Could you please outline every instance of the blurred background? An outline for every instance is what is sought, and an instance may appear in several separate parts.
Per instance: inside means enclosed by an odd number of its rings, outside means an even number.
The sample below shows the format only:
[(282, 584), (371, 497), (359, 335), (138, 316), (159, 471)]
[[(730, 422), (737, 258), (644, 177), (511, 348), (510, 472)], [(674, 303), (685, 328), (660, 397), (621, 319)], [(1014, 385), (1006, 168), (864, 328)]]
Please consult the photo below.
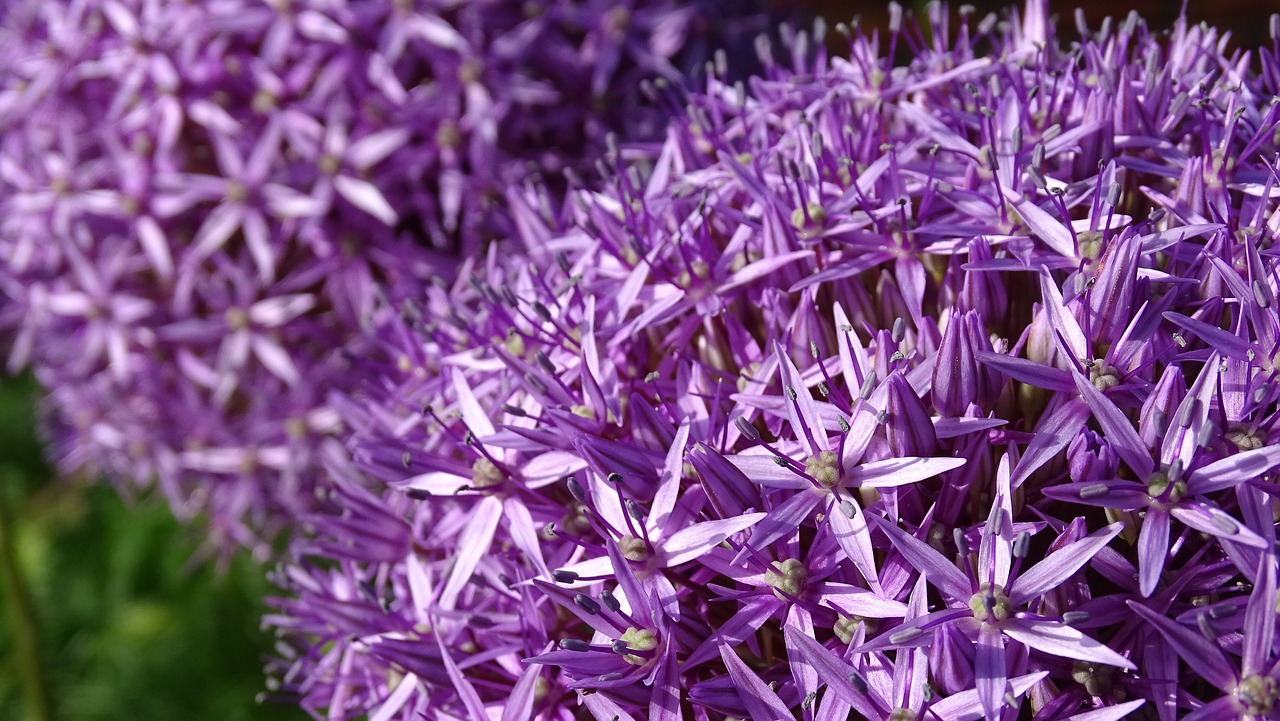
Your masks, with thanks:
[[(242, 556), (221, 570), (196, 558), (200, 545), (197, 530), (176, 525), (163, 505), (152, 499), (123, 500), (110, 487), (81, 480), (55, 482), (43, 457), (36, 430), (37, 388), (29, 378), (0, 377), (0, 721), (198, 720), (301, 719), (304, 714), (292, 707), (254, 702), (263, 689), (262, 665), (271, 648), (271, 638), (257, 627), (264, 596), (272, 592), (261, 568)], [(1188, 17), (1230, 30), (1236, 48), (1270, 43), (1267, 20), (1277, 6), (1254, 0), (1186, 0)], [(1070, 40), (1074, 35), (1074, 8), (1082, 6), (1093, 28), (1109, 14), (1120, 18), (1135, 9), (1156, 29), (1170, 26), (1182, 4), (1160, 0), (1080, 0), (1076, 2), (1050, 0)], [(886, 4), (830, 0), (801, 0), (801, 5), (838, 23), (859, 14), (864, 27), (887, 24)], [(1007, 4), (982, 0), (970, 3), (983, 13)], [(794, 9), (796, 3), (769, 0), (776, 9)]]
[(37, 390), (31, 379), (0, 376), (0, 721), (197, 721), (300, 720), (306, 716), (292, 706), (255, 703), (263, 687), (262, 665), (273, 640), (257, 626), (270, 588), (260, 567), (246, 557), (235, 558), (224, 571), (196, 559), (200, 546), (196, 529), (179, 526), (163, 504), (147, 498), (126, 504), (110, 486), (79, 480), (54, 482), (37, 440), (35, 410)]

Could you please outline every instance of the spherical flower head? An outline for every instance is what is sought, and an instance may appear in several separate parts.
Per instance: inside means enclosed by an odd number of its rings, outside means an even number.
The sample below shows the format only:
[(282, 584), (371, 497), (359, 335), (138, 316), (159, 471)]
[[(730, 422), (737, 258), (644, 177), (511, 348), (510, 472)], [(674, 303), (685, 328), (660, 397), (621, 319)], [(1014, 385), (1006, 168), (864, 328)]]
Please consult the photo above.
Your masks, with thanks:
[(0, 71), (0, 325), (11, 372), (30, 365), (50, 392), (50, 425), (62, 469), (104, 473), (126, 486), (160, 487), (184, 518), (206, 512), (216, 533), (265, 550), (263, 543), (317, 505), (316, 443), (343, 431), (327, 395), (363, 383), (350, 360), (379, 347), (360, 340), (379, 303), (420, 294), (433, 277), (451, 277), (459, 257), (509, 233), (514, 223), (502, 197), (506, 187), (533, 172), (557, 177), (565, 169), (589, 167), (613, 130), (641, 140), (662, 115), (640, 92), (641, 80), (675, 79), (707, 37), (702, 9), (666, 2), (642, 2), (611, 9), (588, 1), (471, 3), (447, 7), (398, 2), (261, 4), (235, 1), (214, 3), (24, 2), (5, 6)]
[[(438, 316), (439, 294), (401, 305), (381, 319), (374, 336), (401, 359), (343, 407), (356, 469), (386, 483), (400, 513), (423, 521), (403, 559), (368, 561), (340, 552), (329, 563), (380, 578), (406, 578), (411, 589), (387, 600), (444, 624), (438, 665), (401, 677), (388, 660), (343, 644), (360, 669), (340, 696), (327, 633), (301, 625), (285, 685), (299, 693), (323, 685), (333, 713), (459, 716), (638, 718), (839, 718), (1001, 718), (1019, 707), (1052, 716), (1121, 719), (1142, 707), (1172, 719), (1193, 708), (1240, 719), (1268, 712), (1275, 675), (1276, 527), (1267, 489), (1280, 467), (1280, 448), (1261, 442), (1277, 420), (1275, 261), (1255, 230), (1273, 219), (1274, 59), (1262, 75), (1225, 55), (1213, 31), (1180, 22), (1166, 37), (1134, 19), (1068, 40), (1053, 28), (1043, 1), (1000, 22), (931, 5), (923, 22), (897, 14), (882, 42), (847, 26), (848, 58), (830, 58), (807, 31), (761, 47), (764, 73), (742, 86), (713, 77), (671, 124), (655, 158), (640, 164), (608, 152), (604, 186), (576, 191), (565, 204), (533, 183), (508, 190), (519, 242), (468, 262)], [(1203, 82), (1204, 101), (1177, 101), (1174, 81)], [(906, 45), (913, 58), (898, 68), (885, 56)], [(359, 539), (357, 528), (331, 523), (333, 532)]]

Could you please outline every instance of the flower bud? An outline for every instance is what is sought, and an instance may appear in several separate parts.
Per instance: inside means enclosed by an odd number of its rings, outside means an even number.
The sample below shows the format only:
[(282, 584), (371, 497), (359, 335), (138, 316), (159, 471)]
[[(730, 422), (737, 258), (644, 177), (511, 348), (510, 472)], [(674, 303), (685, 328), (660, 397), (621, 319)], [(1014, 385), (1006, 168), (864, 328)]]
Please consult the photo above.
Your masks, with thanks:
[(1115, 478), (1119, 468), (1118, 458), (1112, 448), (1094, 430), (1082, 429), (1073, 439), (1068, 447), (1067, 458), (1070, 475), (1073, 482), (1081, 483)]
[(891, 457), (932, 456), (936, 451), (937, 439), (928, 410), (901, 372), (895, 372), (886, 379), (887, 394), (885, 431)]
[(1158, 447), (1169, 425), (1174, 422), (1176, 414), (1185, 394), (1186, 383), (1180, 366), (1171, 364), (1165, 368), (1153, 391), (1143, 404), (1140, 415), (1139, 434), (1148, 447)]
[(943, 334), (933, 374), (932, 397), (935, 408), (945, 416), (957, 417), (963, 415), (972, 402), (981, 408), (990, 409), (999, 396), (1003, 381), (1002, 374), (977, 360), (976, 355), (979, 351), (992, 352), (993, 348), (987, 335), (980, 314), (975, 311), (969, 311), (952, 317)]
[[(967, 310), (977, 311), (983, 319), (999, 327), (1004, 323), (1008, 304), (1008, 297), (1000, 272), (965, 272), (962, 288), (958, 300), (961, 307)], [(993, 256), (988, 242), (980, 237), (969, 243), (969, 263), (980, 263), (992, 260)]]
[(1140, 242), (1136, 234), (1128, 230), (1110, 242), (1099, 263), (1096, 271), (1087, 282), (1086, 299), (1086, 311), (1092, 336), (1095, 341), (1109, 343), (1116, 341), (1131, 321), (1136, 287)]

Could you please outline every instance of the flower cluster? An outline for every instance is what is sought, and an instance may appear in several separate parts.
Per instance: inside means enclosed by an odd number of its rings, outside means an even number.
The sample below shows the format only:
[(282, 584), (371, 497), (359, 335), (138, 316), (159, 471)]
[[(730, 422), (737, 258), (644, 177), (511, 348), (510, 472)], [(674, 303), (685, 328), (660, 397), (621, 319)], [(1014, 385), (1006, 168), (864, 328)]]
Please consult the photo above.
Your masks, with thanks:
[(662, 0), (607, 3), (590, 0), (456, 2), (228, 0), (192, 3), (135, 0), (37, 1), (6, 4), (0, 44), (0, 317), (13, 371), (29, 364), (50, 392), (50, 423), (63, 468), (103, 471), (125, 483), (159, 486), (182, 516), (208, 511), (216, 536), (255, 545), (316, 505), (311, 489), (318, 481), (317, 443), (341, 427), (325, 395), (348, 386), (349, 357), (362, 352), (358, 337), (380, 296), (395, 297), (453, 271), (457, 256), (512, 233), (502, 189), (531, 173), (554, 175), (594, 162), (610, 129), (638, 139), (652, 133), (661, 112), (638, 91), (643, 81), (679, 77), (676, 67), (698, 60), (713, 34), (699, 6)]
[[(1280, 717), (1280, 664), (1276, 652), (1276, 369), (1280, 353), (1277, 270), (1280, 45), (1260, 52), (1261, 72), (1213, 30), (1181, 22), (1162, 35), (1134, 16), (1066, 44), (1039, 0), (1002, 21), (932, 4), (923, 24), (897, 15), (886, 37), (840, 26), (848, 57), (826, 57), (821, 27), (760, 48), (766, 70), (747, 84), (712, 79), (671, 125), (657, 158), (636, 163), (612, 153), (608, 188), (576, 194), (563, 206), (532, 184), (510, 192), (522, 250), (470, 259), (456, 286), (392, 308), (377, 329), (394, 362), (367, 369), (366, 382), (340, 409), (355, 433), (353, 460), (335, 448), (329, 465), (347, 499), (280, 572), (278, 691), (316, 714), (378, 718), (699, 719), (1121, 719), (1139, 709), (1153, 719)], [(383, 497), (359, 489), (366, 476), (389, 484)], [(910, 46), (910, 64), (891, 65), (899, 44)]]

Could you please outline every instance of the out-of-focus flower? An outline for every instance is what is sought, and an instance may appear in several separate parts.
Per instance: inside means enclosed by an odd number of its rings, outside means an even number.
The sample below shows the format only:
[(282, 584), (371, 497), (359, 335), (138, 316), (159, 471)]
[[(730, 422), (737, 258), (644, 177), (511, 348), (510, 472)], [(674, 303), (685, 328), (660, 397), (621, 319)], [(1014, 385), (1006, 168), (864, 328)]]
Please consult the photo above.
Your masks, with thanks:
[[(370, 368), (364, 386), (338, 406), (353, 431), (352, 472), (385, 481), (386, 529), (412, 528), (402, 558), (364, 556), (361, 537), (380, 533), (345, 516), (313, 520), (329, 546), (282, 570), (279, 626), (296, 655), (274, 666), (284, 694), (297, 694), (312, 713), (396, 718), (788, 719), (792, 718), (1121, 719), (1140, 709), (1156, 718), (1275, 715), (1274, 622), (1277, 325), (1274, 235), (1279, 228), (1274, 53), (1258, 75), (1211, 30), (1182, 21), (1163, 35), (1134, 17), (1068, 41), (1051, 26), (1046, 2), (1033, 0), (1003, 21), (930, 5), (923, 25), (896, 12), (890, 33), (873, 37), (843, 26), (848, 58), (827, 58), (820, 37), (790, 30), (783, 45), (761, 44), (764, 73), (741, 86), (712, 76), (703, 92), (689, 93), (652, 161), (608, 153), (606, 186), (574, 193), (566, 204), (532, 183), (509, 190), (520, 246), (470, 260), (453, 286), (381, 310), (374, 335), (394, 361)], [(349, 610), (350, 619), (307, 611), (309, 602)], [(897, 68), (887, 59), (905, 44), (911, 59)]]
[(647, 82), (678, 83), (682, 70), (710, 58), (718, 32), (729, 38), (749, 28), (753, 18), (716, 4), (727, 22), (713, 30), (708, 6), (676, 2), (328, 2), (204, 2), (14, 2), (4, 8), (0, 42), (0, 316), (10, 371), (30, 365), (50, 392), (49, 423), (63, 470), (105, 472), (124, 486), (159, 486), (182, 517), (207, 512), (216, 535), (258, 547), (316, 504), (317, 442), (342, 430), (326, 395), (355, 387), (349, 360), (371, 348), (359, 339), (379, 299), (419, 295), (432, 277), (450, 277), (460, 255), (478, 252), (515, 229), (503, 192), (533, 173), (557, 181), (563, 172), (588, 170), (614, 130), (638, 142), (656, 135), (666, 112), (640, 92)]

